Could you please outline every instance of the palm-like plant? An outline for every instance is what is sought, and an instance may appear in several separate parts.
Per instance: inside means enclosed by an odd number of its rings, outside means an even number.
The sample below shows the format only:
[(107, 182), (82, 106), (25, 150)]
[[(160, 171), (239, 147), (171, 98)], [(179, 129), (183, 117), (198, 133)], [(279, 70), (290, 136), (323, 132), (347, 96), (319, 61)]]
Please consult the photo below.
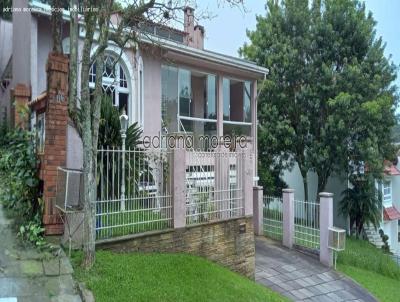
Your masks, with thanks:
[(380, 192), (375, 189), (374, 180), (370, 177), (366, 176), (361, 179), (352, 180), (353, 187), (342, 191), (343, 198), (340, 203), (340, 212), (345, 216), (349, 215), (351, 228), (355, 228), (357, 237), (361, 237), (364, 225), (371, 224), (376, 228), (378, 227), (381, 219), (382, 200)]
[[(120, 123), (119, 119), (120, 113), (117, 107), (113, 106), (111, 99), (105, 95), (102, 100), (100, 121), (99, 126), (99, 134), (98, 147), (99, 149), (104, 148), (109, 150), (116, 149), (120, 149), (122, 143), (120, 131)], [(111, 184), (112, 179), (107, 179), (107, 175), (113, 175), (117, 171), (121, 172), (121, 166), (118, 170), (116, 165), (121, 165), (120, 158), (117, 153), (110, 153), (114, 156), (113, 160), (106, 160), (100, 157), (101, 153), (99, 153), (98, 164), (98, 173), (99, 177), (103, 177), (103, 179), (98, 178), (98, 183), (103, 180), (103, 184), (109, 183), (109, 188), (115, 188), (114, 192), (101, 192), (101, 188), (99, 187), (98, 196), (113, 198), (118, 198), (117, 193), (120, 191), (118, 187)], [(132, 188), (131, 192), (139, 192), (138, 184), (141, 171), (141, 170), (149, 168), (147, 162), (143, 157), (143, 152), (134, 152), (128, 156), (136, 158), (126, 162), (124, 169), (125, 169), (126, 180), (125, 180), (127, 187)], [(140, 148), (142, 131), (137, 122), (136, 122), (128, 127), (126, 135), (126, 149), (140, 151)]]

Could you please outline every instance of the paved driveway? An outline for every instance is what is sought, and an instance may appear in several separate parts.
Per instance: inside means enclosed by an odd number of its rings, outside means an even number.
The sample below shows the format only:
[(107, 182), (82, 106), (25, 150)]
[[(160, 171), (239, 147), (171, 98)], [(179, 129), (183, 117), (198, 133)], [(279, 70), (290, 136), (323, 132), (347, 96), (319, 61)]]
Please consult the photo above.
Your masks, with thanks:
[(51, 254), (40, 253), (37, 249), (30, 248), (26, 246), (21, 246), (20, 242), (12, 228), (12, 221), (6, 218), (3, 213), (3, 209), (0, 203), (0, 302), (80, 302), (81, 298), (76, 292), (74, 282), (71, 275), (72, 268), (67, 257), (56, 258), (51, 256)]
[(286, 249), (274, 241), (261, 237), (256, 237), (256, 281), (280, 293), (294, 301), (313, 301), (317, 302), (332, 301), (373, 301), (377, 301), (374, 297), (356, 283), (333, 270), (327, 268), (320, 264), (318, 259), (293, 250)]

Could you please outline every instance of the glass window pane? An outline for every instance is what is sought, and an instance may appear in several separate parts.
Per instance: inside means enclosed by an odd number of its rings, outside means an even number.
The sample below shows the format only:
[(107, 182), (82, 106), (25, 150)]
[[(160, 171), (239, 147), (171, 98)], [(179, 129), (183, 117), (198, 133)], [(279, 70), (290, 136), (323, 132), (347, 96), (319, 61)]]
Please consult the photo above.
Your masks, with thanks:
[(251, 82), (247, 81), (246, 80), (244, 87), (244, 101), (243, 99), (244, 105), (244, 122), (251, 122)]
[(181, 119), (182, 124), (180, 126), (180, 131), (188, 133), (189, 135), (193, 135), (193, 148), (196, 150), (200, 150), (204, 151), (214, 149), (218, 146), (218, 140), (213, 138), (215, 138), (217, 134), (216, 126), (216, 122), (212, 122), (196, 121)]
[(121, 113), (123, 109), (124, 109), (127, 114), (128, 111), (128, 94), (124, 93), (119, 93), (119, 109)]
[(165, 127), (169, 133), (178, 131), (177, 117), (178, 113), (178, 69), (174, 67), (162, 65), (162, 77), (161, 81), (162, 89), (162, 112), (163, 128)]
[(230, 80), (225, 78), (223, 80), (223, 119), (226, 120), (230, 120)]
[(224, 123), (223, 128), (224, 135), (228, 135), (232, 137), (237, 136), (235, 137), (242, 136), (251, 136), (251, 126), (249, 125), (239, 125)]
[(213, 75), (208, 75), (207, 78), (207, 89), (206, 87), (207, 95), (207, 109), (205, 113), (205, 118), (211, 119), (215, 119), (217, 118), (216, 111), (216, 77)]
[(191, 87), (191, 73), (189, 70), (179, 69), (179, 101), (180, 115), (183, 116), (190, 116), (191, 114), (191, 98), (192, 94)]
[(244, 103), (243, 105), (244, 97), (244, 83), (240, 81), (234, 80), (230, 80), (230, 121), (232, 121), (243, 122), (244, 120)]

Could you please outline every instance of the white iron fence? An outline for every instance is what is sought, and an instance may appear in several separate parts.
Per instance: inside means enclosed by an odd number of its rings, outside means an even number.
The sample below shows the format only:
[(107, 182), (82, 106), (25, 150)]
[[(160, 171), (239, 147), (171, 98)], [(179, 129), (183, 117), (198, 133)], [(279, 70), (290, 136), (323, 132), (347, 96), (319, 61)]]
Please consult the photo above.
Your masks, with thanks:
[(283, 206), (282, 197), (268, 196), (263, 196), (263, 232), (265, 236), (278, 240), (282, 240), (283, 236)]
[(306, 248), (311, 250), (317, 252), (319, 251), (320, 241), (320, 204), (316, 202), (296, 200), (294, 202), (294, 244), (298, 246)]
[(98, 151), (97, 190), (96, 213), (96, 238), (101, 239), (135, 233), (172, 228), (172, 199), (170, 181), (168, 177), (170, 154), (164, 150), (129, 150), (103, 149)]
[(201, 152), (193, 151), (187, 152), (186, 161), (186, 223), (187, 225), (218, 220), (242, 216), (244, 211), (243, 198), (244, 157), (244, 152)]

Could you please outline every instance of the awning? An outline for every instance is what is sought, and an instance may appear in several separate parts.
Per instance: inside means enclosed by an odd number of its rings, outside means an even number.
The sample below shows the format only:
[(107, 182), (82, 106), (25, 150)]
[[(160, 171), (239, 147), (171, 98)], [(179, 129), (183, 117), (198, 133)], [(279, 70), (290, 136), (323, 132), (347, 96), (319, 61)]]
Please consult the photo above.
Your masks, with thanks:
[(384, 208), (383, 215), (383, 217), (385, 221), (396, 220), (400, 219), (400, 213), (393, 205), (392, 207), (388, 207)]

